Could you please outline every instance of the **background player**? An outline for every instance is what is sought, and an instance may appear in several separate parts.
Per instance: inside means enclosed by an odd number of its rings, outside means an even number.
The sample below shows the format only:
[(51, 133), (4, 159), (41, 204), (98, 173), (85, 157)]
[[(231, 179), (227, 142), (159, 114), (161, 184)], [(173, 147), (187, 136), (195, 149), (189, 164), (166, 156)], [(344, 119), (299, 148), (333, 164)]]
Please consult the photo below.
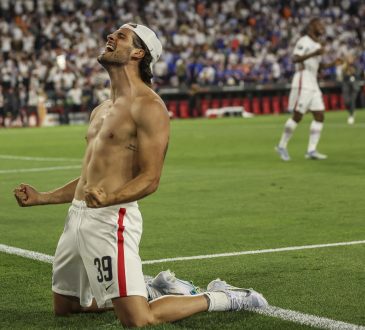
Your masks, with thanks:
[(353, 125), (355, 122), (355, 109), (357, 96), (360, 90), (360, 86), (359, 81), (361, 78), (361, 73), (360, 66), (356, 62), (356, 57), (352, 54), (348, 54), (345, 58), (342, 68), (342, 91), (346, 108), (349, 113), (348, 121), (347, 119), (348, 124)]
[(284, 131), (276, 150), (283, 161), (288, 161), (291, 159), (287, 150), (287, 145), (303, 115), (308, 111), (312, 111), (313, 119), (310, 126), (310, 133), (308, 146), (306, 156), (307, 159), (315, 159), (322, 160), (327, 158), (327, 156), (318, 152), (317, 147), (323, 127), (325, 106), (323, 100), (321, 91), (318, 84), (317, 75), (319, 69), (335, 65), (339, 61), (337, 60), (327, 64), (321, 64), (321, 55), (325, 52), (320, 40), (325, 33), (325, 29), (319, 18), (314, 18), (309, 23), (306, 30), (306, 34), (299, 39), (295, 46), (293, 54), (293, 62), (296, 63), (296, 72), (293, 78), (289, 98), (289, 111), (293, 112), (292, 117), (287, 120), (284, 127)]

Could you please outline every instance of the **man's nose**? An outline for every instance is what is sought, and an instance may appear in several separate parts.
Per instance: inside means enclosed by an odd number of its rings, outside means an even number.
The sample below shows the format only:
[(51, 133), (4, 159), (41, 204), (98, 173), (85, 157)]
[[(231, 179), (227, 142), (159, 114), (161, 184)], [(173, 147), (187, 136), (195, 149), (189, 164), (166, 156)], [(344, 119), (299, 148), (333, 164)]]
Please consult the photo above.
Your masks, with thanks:
[(107, 41), (116, 41), (114, 39), (114, 35), (113, 34), (109, 34), (107, 37)]

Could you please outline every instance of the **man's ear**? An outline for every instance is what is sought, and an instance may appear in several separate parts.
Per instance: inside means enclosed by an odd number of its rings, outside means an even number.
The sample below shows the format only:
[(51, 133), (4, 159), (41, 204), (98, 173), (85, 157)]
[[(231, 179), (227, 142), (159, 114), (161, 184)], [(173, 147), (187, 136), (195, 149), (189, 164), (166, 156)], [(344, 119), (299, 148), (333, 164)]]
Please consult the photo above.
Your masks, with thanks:
[(133, 49), (132, 52), (132, 58), (138, 59), (142, 59), (145, 55), (145, 51), (142, 49), (141, 49), (135, 48), (137, 49)]

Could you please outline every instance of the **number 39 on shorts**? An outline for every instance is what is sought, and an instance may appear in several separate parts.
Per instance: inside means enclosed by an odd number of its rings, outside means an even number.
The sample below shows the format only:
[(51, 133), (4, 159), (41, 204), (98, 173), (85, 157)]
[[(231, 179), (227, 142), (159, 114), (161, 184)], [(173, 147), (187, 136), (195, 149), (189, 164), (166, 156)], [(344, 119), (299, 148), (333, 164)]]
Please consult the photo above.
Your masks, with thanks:
[(97, 278), (98, 282), (100, 283), (104, 281), (111, 281), (113, 276), (112, 273), (112, 266), (111, 257), (109, 256), (104, 256), (100, 259), (101, 258), (95, 258), (94, 260), (94, 264), (97, 268), (98, 273)]

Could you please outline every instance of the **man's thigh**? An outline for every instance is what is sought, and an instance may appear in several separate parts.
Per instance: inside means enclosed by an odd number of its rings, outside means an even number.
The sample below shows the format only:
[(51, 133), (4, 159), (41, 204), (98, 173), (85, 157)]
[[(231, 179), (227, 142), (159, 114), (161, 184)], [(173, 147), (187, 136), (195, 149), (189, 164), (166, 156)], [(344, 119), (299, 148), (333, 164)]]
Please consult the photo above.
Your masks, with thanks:
[(79, 248), (77, 242), (77, 229), (79, 222), (77, 215), (79, 213), (76, 207), (72, 206), (69, 210), (65, 225), (64, 231), (61, 236), (56, 251), (53, 266), (52, 287), (52, 291), (63, 297), (77, 297), (81, 299), (82, 306), (90, 306), (93, 297), (85, 267), (79, 252)]
[(323, 112), (325, 111), (325, 107), (322, 93), (318, 91), (318, 92), (313, 93), (312, 99), (311, 100), (309, 106), (310, 111), (315, 112)]
[(312, 98), (313, 92), (305, 89), (292, 89), (290, 93), (289, 100), (289, 111), (299, 112), (303, 115), (307, 112)]
[(100, 307), (108, 306), (108, 300), (120, 297), (139, 296), (147, 297), (146, 286), (144, 280), (142, 269), (142, 263), (138, 253), (139, 249), (138, 245), (141, 233), (141, 217), (137, 207), (127, 207), (113, 206), (104, 208), (94, 209), (87, 210), (87, 215), (81, 224), (79, 238), (82, 259), (93, 294)]

